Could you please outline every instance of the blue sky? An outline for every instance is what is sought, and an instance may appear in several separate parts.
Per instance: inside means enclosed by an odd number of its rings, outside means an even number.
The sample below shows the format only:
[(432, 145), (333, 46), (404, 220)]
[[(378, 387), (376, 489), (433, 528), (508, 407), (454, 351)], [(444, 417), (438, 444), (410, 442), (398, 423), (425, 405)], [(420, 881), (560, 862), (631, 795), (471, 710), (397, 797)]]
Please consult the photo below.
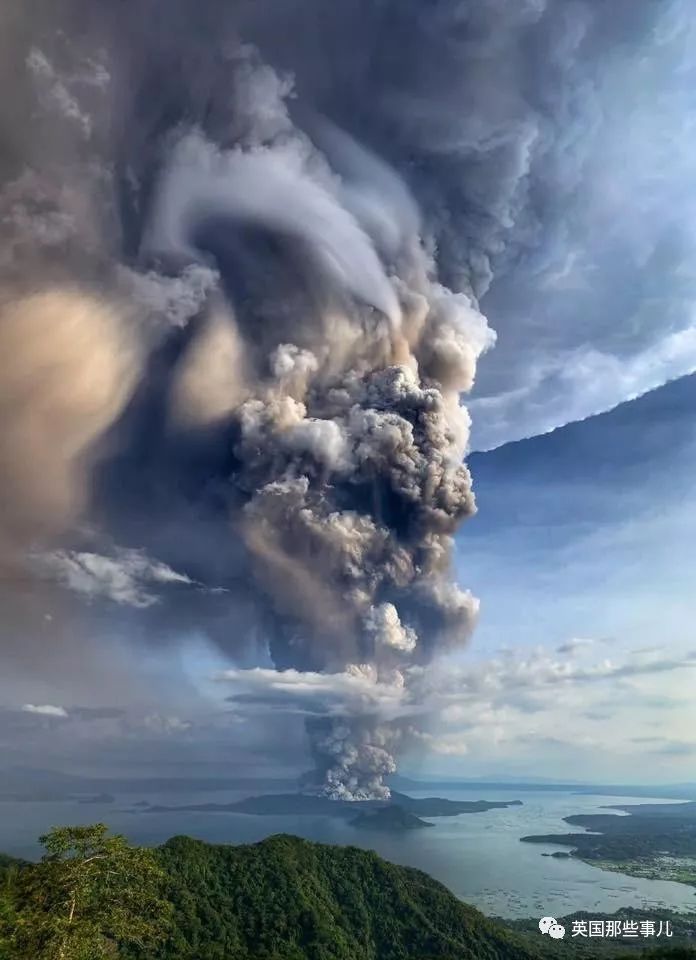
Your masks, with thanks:
[[(696, 652), (694, 584), (696, 580), (696, 493), (692, 480), (696, 463), (696, 376), (679, 380), (603, 415), (469, 458), (480, 510), (457, 537), (458, 576), (481, 600), (480, 624), (462, 661), (465, 670), (490, 671), (496, 678), (475, 703), (466, 703), (466, 724), (444, 726), (444, 752), (427, 766), (470, 776), (512, 770), (543, 775), (624, 780), (684, 780), (692, 778), (696, 753), (696, 704), (692, 696), (696, 663), (688, 664)], [(549, 684), (548, 673), (556, 668), (578, 674)]]

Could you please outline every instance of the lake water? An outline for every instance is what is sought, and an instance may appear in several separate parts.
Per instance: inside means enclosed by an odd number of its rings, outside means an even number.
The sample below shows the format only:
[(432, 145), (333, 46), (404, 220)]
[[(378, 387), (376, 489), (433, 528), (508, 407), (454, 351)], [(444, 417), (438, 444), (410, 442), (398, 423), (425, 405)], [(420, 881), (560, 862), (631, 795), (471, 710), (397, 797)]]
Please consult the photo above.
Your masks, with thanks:
[(136, 800), (170, 804), (235, 801), (243, 795), (230, 792), (168, 796), (149, 794), (117, 798), (116, 803), (83, 805), (75, 802), (35, 803), (0, 802), (0, 851), (19, 856), (33, 857), (39, 852), (35, 838), (52, 825), (102, 821), (141, 844), (157, 844), (181, 832), (211, 842), (254, 842), (276, 833), (290, 833), (327, 843), (350, 844), (375, 850), (388, 860), (424, 870), (448, 886), (458, 896), (488, 914), (509, 917), (561, 915), (575, 911), (613, 912), (628, 906), (696, 911), (696, 897), (693, 888), (670, 882), (639, 879), (603, 871), (578, 861), (544, 857), (540, 854), (562, 848), (521, 843), (520, 836), (570, 831), (561, 819), (570, 814), (600, 812), (601, 805), (661, 801), (644, 798), (592, 797), (564, 793), (433, 790), (427, 792), (409, 791), (411, 796), (439, 795), (452, 799), (523, 800), (523, 806), (433, 820), (437, 826), (396, 836), (370, 834), (356, 830), (344, 821), (322, 817), (261, 817), (237, 814), (174, 812), (162, 814), (133, 813), (128, 810)]

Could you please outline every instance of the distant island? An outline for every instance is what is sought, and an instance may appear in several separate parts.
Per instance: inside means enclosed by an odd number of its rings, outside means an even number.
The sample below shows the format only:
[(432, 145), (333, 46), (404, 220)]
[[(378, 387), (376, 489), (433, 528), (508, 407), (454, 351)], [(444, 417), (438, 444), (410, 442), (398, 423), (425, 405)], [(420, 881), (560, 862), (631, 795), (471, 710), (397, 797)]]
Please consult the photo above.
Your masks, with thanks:
[(361, 815), (398, 806), (403, 811), (418, 817), (443, 817), (482, 812), (522, 805), (520, 801), (463, 801), (440, 798), (413, 798), (392, 790), (391, 798), (387, 800), (350, 801), (329, 799), (325, 797), (299, 793), (254, 796), (230, 803), (214, 803), (192, 804), (177, 806), (149, 805), (142, 807), (142, 813), (195, 812), (239, 813), (260, 816), (295, 815), (320, 815), (350, 819), (354, 818), (358, 809)]
[(350, 825), (358, 829), (391, 833), (400, 833), (416, 829), (420, 829), (434, 826), (435, 825), (419, 817), (396, 804), (391, 804), (383, 808), (361, 813), (356, 818), (349, 821)]
[(629, 815), (620, 817), (614, 813), (573, 815), (563, 819), (568, 825), (581, 827), (590, 832), (522, 836), (523, 843), (555, 844), (572, 847), (569, 855), (605, 869), (647, 879), (669, 880), (696, 886), (696, 802), (682, 803), (622, 805), (608, 806), (604, 809), (620, 811)]

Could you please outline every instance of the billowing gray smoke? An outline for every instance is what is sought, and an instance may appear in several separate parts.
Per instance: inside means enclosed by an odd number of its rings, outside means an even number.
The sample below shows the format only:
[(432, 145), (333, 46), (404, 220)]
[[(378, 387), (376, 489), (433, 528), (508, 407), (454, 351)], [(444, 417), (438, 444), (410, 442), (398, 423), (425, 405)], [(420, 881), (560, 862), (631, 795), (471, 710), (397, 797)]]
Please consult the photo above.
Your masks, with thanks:
[(307, 729), (310, 736), (312, 754), (316, 764), (316, 774), (310, 774), (307, 778), (307, 785), (311, 788), (319, 788), (324, 795), (340, 800), (389, 799), (390, 792), (383, 778), (396, 771), (396, 764), (392, 752), (396, 739), (396, 732), (373, 717), (334, 719), (327, 718), (307, 720)]
[[(233, 89), (241, 92), (237, 118), (245, 136), (226, 149), (211, 143), (199, 130), (175, 136), (156, 190), (145, 245), (160, 257), (190, 263), (208, 250), (220, 270), (227, 314), (210, 348), (205, 330), (183, 352), (175, 377), (172, 430), (191, 425), (191, 396), (196, 401), (196, 429), (220, 429), (221, 409), (231, 448), (229, 490), (224, 495), (244, 551), (249, 586), (261, 607), (271, 659), (277, 668), (337, 672), (353, 664), (371, 664), (389, 676), (410, 664), (428, 661), (437, 649), (465, 640), (476, 612), (475, 600), (452, 584), (449, 569), (452, 533), (474, 509), (470, 478), (463, 461), (469, 426), (458, 395), (472, 386), (477, 358), (493, 338), (472, 297), (440, 286), (434, 262), (421, 243), (417, 205), (396, 173), (345, 133), (318, 119), (311, 122), (323, 151), (291, 119), (286, 102), (290, 89), (244, 48), (229, 67)], [(365, 798), (385, 792), (381, 777), (394, 769), (386, 734), (361, 717), (307, 724), (319, 773), (318, 787), (332, 796)], [(235, 365), (202, 405), (200, 382), (212, 387), (207, 373), (221, 336)]]
[[(2, 563), (26, 572), (27, 555), (43, 556), (41, 577), (64, 566), (63, 580), (76, 591), (124, 601), (135, 575), (153, 569), (164, 593), (151, 605), (135, 590), (142, 642), (160, 642), (188, 629), (204, 630), (233, 661), (332, 675), (363, 665), (387, 684), (407, 684), (408, 670), (465, 641), (476, 617), (476, 601), (451, 580), (453, 533), (475, 508), (465, 463), (470, 423), (459, 397), (472, 387), (477, 359), (495, 340), (478, 306), (497, 265), (503, 269), (536, 235), (533, 170), (555, 171), (554, 119), (569, 105), (550, 96), (563, 80), (573, 91), (574, 61), (593, 26), (590, 4), (537, 0), (363, 0), (226, 3), (216, 0), (134, 0), (119, 5), (69, 0), (26, 15), (19, 0), (2, 8), (3, 82), (2, 129), (0, 394)], [(315, 788), (330, 796), (359, 799), (387, 794), (382, 777), (394, 770), (393, 732), (358, 712), (309, 721)], [(19, 612), (3, 629), (6, 657), (28, 640)], [(523, 99), (522, 75), (538, 96), (532, 105)], [(116, 584), (117, 561), (125, 555), (130, 564)]]

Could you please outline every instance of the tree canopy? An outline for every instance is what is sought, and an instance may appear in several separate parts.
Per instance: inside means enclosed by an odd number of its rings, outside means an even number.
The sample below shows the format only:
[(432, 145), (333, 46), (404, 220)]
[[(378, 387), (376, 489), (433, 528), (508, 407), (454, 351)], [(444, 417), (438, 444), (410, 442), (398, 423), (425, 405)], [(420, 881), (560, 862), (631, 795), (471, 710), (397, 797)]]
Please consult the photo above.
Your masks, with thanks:
[(40, 862), (18, 870), (5, 906), (6, 951), (13, 960), (103, 960), (117, 956), (120, 948), (126, 946), (142, 951), (155, 949), (168, 930), (171, 908), (162, 895), (165, 876), (153, 851), (130, 846), (123, 836), (110, 836), (104, 823), (90, 826), (56, 828), (39, 840), (47, 851)]
[[(552, 941), (533, 931), (513, 930), (461, 902), (442, 885), (420, 871), (387, 863), (374, 853), (351, 847), (332, 847), (282, 835), (252, 845), (216, 846), (177, 836), (155, 851), (132, 846), (121, 836), (111, 836), (103, 823), (92, 826), (56, 828), (41, 839), (46, 851), (40, 863), (27, 864), (0, 857), (0, 960), (299, 960), (533, 960), (571, 955), (583, 960), (624, 956), (625, 951), (609, 942)], [(689, 946), (677, 945), (646, 954), (635, 944), (625, 952), (669, 960), (692, 960), (696, 954)]]

